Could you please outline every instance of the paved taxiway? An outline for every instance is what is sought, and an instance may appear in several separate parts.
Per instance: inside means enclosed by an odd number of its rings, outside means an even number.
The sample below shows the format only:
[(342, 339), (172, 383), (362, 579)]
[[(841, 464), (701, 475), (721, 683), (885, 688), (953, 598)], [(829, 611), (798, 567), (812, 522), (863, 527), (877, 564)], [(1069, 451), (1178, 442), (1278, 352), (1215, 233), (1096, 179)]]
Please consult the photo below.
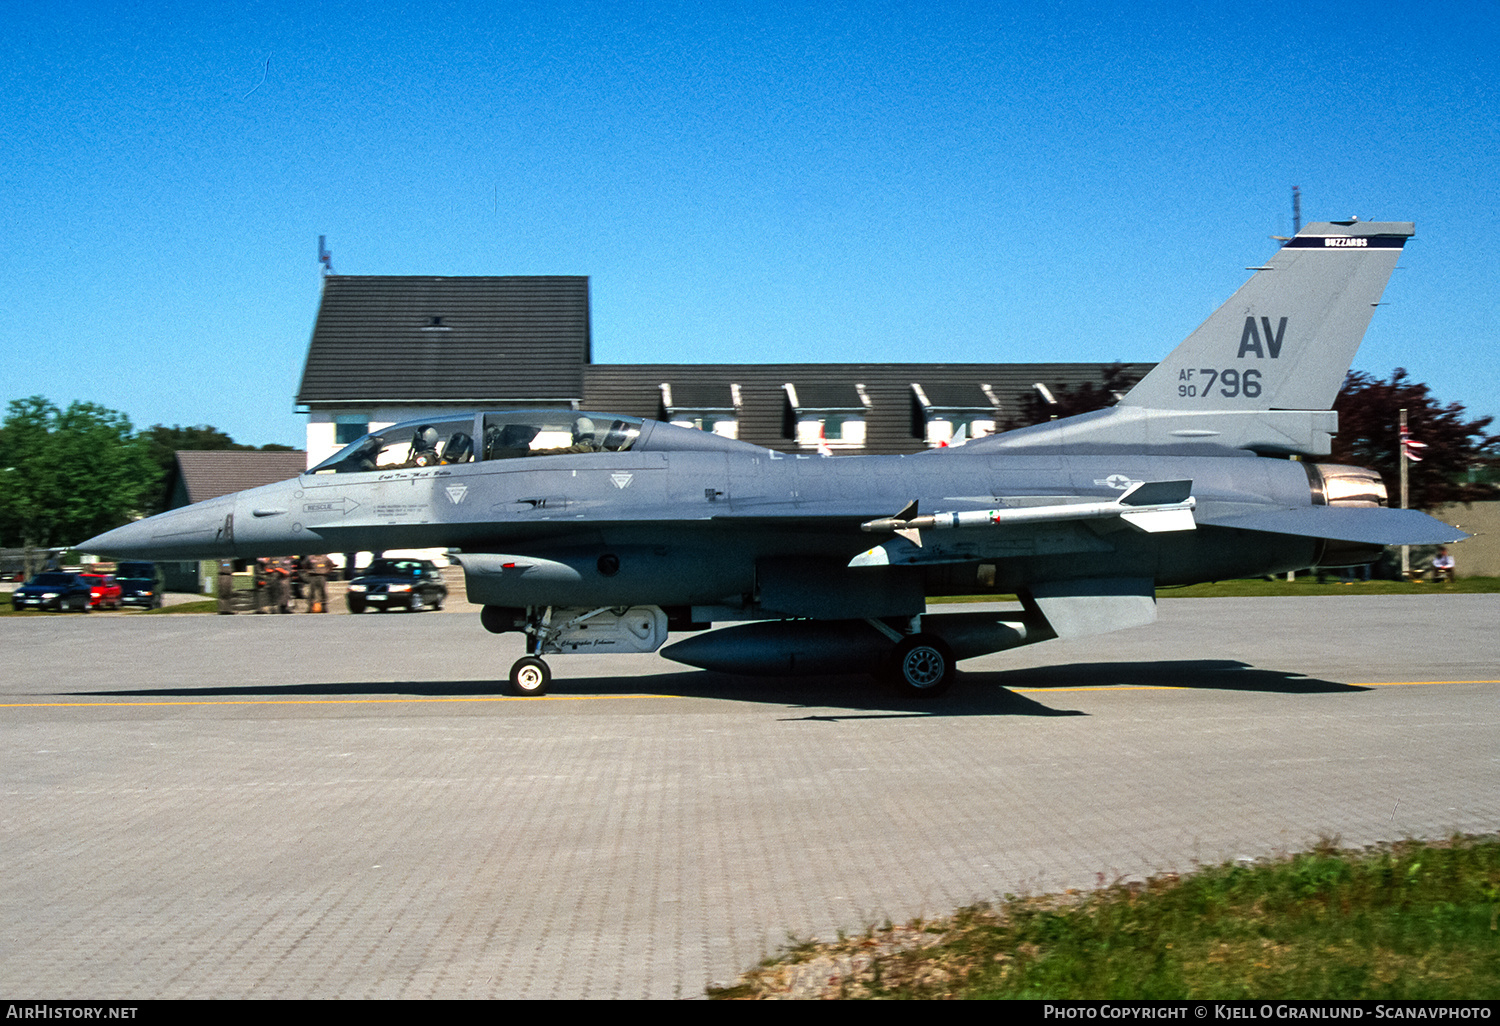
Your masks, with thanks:
[(0, 893), (0, 993), (15, 997), (694, 997), (797, 937), (936, 913), (1006, 892), (1037, 891), (1305, 847), (1326, 834), (1349, 843), (1500, 829), (1500, 595), (1163, 601), (1157, 626), (973, 660), (943, 703), (893, 703), (861, 680), (757, 681), (687, 670), (654, 657), (555, 659), (555, 695), (536, 701), (491, 696), (520, 642), (486, 635), (471, 615), (351, 617), (39, 617), (0, 619), (4, 888)]

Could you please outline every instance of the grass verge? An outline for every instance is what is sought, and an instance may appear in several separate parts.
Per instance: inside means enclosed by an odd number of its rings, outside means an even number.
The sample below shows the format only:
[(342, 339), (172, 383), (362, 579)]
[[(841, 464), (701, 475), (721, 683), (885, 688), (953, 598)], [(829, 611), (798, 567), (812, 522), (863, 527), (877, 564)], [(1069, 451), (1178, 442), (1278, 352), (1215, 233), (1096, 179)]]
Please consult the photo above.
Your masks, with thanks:
[[(125, 609), (120, 611), (134, 614), (151, 615), (186, 613), (215, 613), (217, 609), (217, 600), (207, 600), (187, 602), (151, 610), (139, 609)], [(51, 610), (16, 610), (7, 602), (0, 606), (0, 617), (54, 617), (58, 616), (73, 617), (85, 615), (75, 611), (62, 612)]]
[(1251, 579), (1216, 582), (1179, 587), (1164, 587), (1158, 590), (1158, 598), (1189, 597), (1272, 597), (1340, 595), (1399, 595), (1422, 596), (1454, 594), (1500, 593), (1500, 578), (1486, 577), (1461, 578), (1451, 583), (1415, 583), (1385, 580), (1350, 583), (1331, 578), (1320, 584), (1313, 574), (1288, 583), (1283, 577), (1271, 580)]
[(803, 942), (747, 974), (734, 986), (708, 990), (717, 999), (795, 997), (854, 998), (1197, 999), (1500, 999), (1500, 837), (1486, 835), (1432, 843), (1409, 841), (1356, 851), (1338, 849), (1336, 839), (1289, 858), (1254, 864), (1227, 863), (1182, 876), (1167, 874), (1139, 883), (1117, 883), (1094, 892), (1007, 899), (961, 910), (948, 919), (871, 929), (865, 935), (828, 944)]
[[(1500, 593), (1500, 578), (1488, 577), (1460, 578), (1452, 583), (1413, 583), (1397, 581), (1374, 581), (1350, 584), (1331, 578), (1320, 584), (1312, 574), (1289, 582), (1283, 578), (1231, 580), (1177, 587), (1160, 587), (1157, 592), (1157, 598), (1277, 597), (1391, 595), (1424, 596), (1447, 594), (1477, 594)], [(931, 597), (928, 604), (961, 603), (991, 601), (1015, 601), (1013, 594)]]

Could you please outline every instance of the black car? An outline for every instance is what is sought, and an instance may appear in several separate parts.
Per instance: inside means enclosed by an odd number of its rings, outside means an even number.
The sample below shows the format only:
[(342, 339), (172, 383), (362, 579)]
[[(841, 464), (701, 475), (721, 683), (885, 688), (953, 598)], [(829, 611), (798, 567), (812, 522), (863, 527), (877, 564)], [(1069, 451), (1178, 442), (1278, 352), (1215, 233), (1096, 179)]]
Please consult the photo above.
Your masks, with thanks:
[(162, 608), (162, 579), (156, 564), (151, 562), (121, 562), (117, 568), (115, 579), (123, 591), (119, 601), (122, 606), (136, 605), (148, 609)]
[(14, 609), (44, 609), (89, 611), (92, 599), (92, 589), (90, 583), (79, 575), (59, 572), (45, 572), (35, 576), (12, 593), (12, 604)]
[(347, 599), (350, 613), (362, 613), (368, 609), (403, 608), (416, 612), (427, 608), (440, 609), (447, 595), (447, 588), (437, 567), (430, 561), (410, 559), (377, 559), (349, 584)]

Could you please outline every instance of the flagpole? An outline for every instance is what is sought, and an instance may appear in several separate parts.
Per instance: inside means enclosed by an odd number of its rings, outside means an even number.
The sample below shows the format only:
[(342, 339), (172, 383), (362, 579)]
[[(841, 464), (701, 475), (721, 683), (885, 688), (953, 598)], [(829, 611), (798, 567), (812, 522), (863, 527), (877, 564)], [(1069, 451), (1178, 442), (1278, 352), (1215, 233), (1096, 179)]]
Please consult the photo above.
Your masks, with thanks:
[[(1404, 407), (1400, 411), (1400, 426), (1398, 446), (1398, 461), (1400, 468), (1400, 490), (1401, 508), (1404, 510), (1408, 508), (1409, 499), (1407, 445), (1409, 432), (1408, 425), (1408, 411)], [(1410, 545), (1403, 545), (1401, 560), (1402, 580), (1410, 580)]]

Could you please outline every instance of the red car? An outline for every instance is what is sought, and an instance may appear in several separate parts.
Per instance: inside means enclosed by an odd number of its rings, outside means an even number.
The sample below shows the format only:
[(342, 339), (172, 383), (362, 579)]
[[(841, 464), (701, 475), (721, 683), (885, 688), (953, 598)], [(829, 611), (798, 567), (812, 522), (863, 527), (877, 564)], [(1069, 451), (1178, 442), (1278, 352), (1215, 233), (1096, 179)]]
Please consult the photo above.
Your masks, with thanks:
[(79, 578), (89, 585), (91, 593), (90, 608), (108, 608), (118, 610), (121, 606), (122, 589), (113, 576), (104, 574), (78, 574)]

